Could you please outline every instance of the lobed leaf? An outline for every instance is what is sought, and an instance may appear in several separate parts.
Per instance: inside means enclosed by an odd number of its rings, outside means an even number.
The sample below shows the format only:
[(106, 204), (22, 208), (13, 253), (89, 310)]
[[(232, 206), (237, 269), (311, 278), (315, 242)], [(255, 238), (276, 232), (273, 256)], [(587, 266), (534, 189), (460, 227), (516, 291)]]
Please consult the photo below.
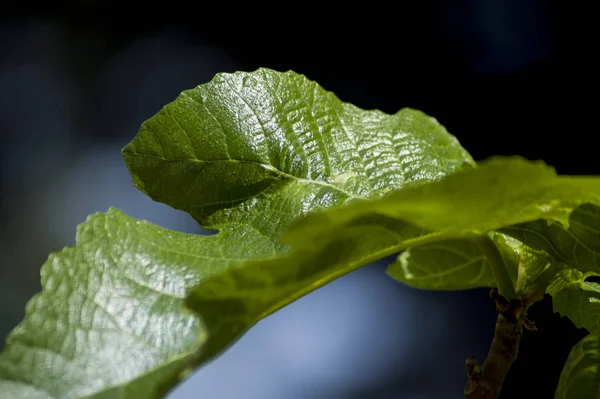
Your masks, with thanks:
[(143, 221), (137, 221), (112, 208), (105, 214), (94, 214), (78, 227), (75, 247), (66, 248), (50, 256), (41, 271), (43, 291), (28, 302), (25, 319), (9, 336), (4, 350), (0, 355), (0, 391), (5, 398), (105, 398), (104, 391), (111, 389), (111, 398), (154, 398), (179, 379), (181, 373), (196, 357), (207, 337), (199, 318), (182, 307), (186, 292), (204, 279), (239, 262), (234, 252), (224, 257), (219, 248), (224, 238), (216, 236), (197, 236), (170, 231)]
[[(246, 312), (257, 300), (279, 298), (279, 307), (359, 265), (319, 263), (307, 268), (290, 267), (243, 277), (233, 290), (220, 292), (223, 297), (247, 294), (247, 301), (241, 303), (222, 302), (211, 308), (195, 307), (196, 315), (181, 306), (188, 291), (209, 277), (224, 274), (249, 260), (270, 260), (288, 251), (278, 238), (300, 215), (340, 205), (354, 198), (378, 198), (392, 189), (422, 184), (439, 179), (474, 161), (436, 120), (416, 110), (404, 109), (393, 115), (362, 110), (339, 99), (302, 75), (261, 69), (250, 73), (219, 74), (210, 82), (183, 93), (144, 124), (135, 139), (122, 152), (137, 187), (156, 200), (189, 212), (203, 227), (219, 231), (211, 236), (184, 235), (131, 219), (116, 210), (90, 217), (79, 229), (76, 246), (52, 255), (42, 269), (43, 291), (28, 303), (25, 320), (12, 332), (0, 357), (0, 391), (14, 397), (119, 399), (158, 398), (193, 367), (221, 351), (256, 321), (256, 312), (266, 316), (265, 308)], [(408, 237), (415, 237), (423, 232), (407, 224), (395, 226)], [(253, 291), (255, 283), (268, 291)], [(241, 315), (245, 323), (230, 323)], [(280, 285), (279, 279), (293, 285)]]
[[(517, 158), (495, 158), (474, 169), (471, 157), (437, 121), (418, 111), (405, 109), (393, 115), (360, 109), (344, 102), (301, 75), (260, 69), (252, 73), (218, 74), (211, 82), (185, 92), (143, 125), (138, 135), (122, 152), (137, 187), (154, 199), (190, 213), (205, 229), (218, 230), (213, 236), (185, 235), (133, 220), (115, 210), (92, 216), (79, 229), (76, 246), (52, 255), (42, 269), (43, 291), (28, 304), (25, 320), (12, 332), (0, 357), (0, 390), (16, 398), (158, 398), (192, 368), (223, 350), (254, 323), (297, 298), (358, 267), (408, 248), (411, 274), (425, 258), (437, 262), (411, 282), (424, 288), (462, 287), (494, 284), (481, 259), (466, 266), (469, 256), (481, 257), (470, 245), (470, 237), (506, 227), (517, 238), (525, 225), (540, 230), (543, 223), (576, 238), (572, 245), (544, 230), (537, 231), (552, 242), (552, 256), (582, 270), (594, 270), (596, 235), (584, 232), (600, 232), (592, 216), (570, 212), (599, 203), (600, 183), (597, 178), (559, 177), (546, 165)], [(549, 248), (524, 240), (536, 250), (525, 263), (521, 245), (509, 240), (499, 248), (509, 257), (519, 256), (527, 278), (534, 283), (554, 265), (538, 253)], [(553, 292), (560, 298), (573, 286), (585, 284), (572, 275), (568, 284), (553, 280)], [(452, 274), (443, 269), (458, 266)], [(181, 307), (184, 302), (196, 313)], [(443, 273), (431, 279), (430, 272)], [(575, 309), (569, 301), (564, 309)]]

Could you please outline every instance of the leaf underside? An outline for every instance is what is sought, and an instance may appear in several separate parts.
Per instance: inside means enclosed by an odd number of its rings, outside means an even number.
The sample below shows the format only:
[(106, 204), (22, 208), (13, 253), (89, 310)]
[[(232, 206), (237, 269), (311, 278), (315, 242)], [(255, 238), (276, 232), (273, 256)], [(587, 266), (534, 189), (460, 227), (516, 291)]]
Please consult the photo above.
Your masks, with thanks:
[[(482, 268), (481, 254), (469, 241), (475, 235), (544, 218), (541, 223), (566, 223), (571, 211), (587, 207), (586, 201), (595, 201), (600, 193), (600, 180), (593, 178), (567, 177), (557, 176), (554, 170), (539, 162), (531, 162), (518, 158), (495, 158), (480, 164), (479, 168), (465, 169), (429, 184), (401, 189), (380, 198), (368, 201), (354, 201), (329, 210), (310, 214), (296, 222), (283, 236), (283, 241), (292, 248), (285, 256), (269, 260), (252, 262), (209, 279), (193, 291), (186, 301), (187, 305), (202, 312), (202, 316), (225, 331), (240, 329), (278, 309), (290, 298), (295, 298), (351, 269), (409, 248), (390, 269), (390, 274), (399, 280), (419, 288), (442, 289), (462, 289), (493, 285), (489, 272)], [(533, 286), (522, 287), (525, 292), (536, 287), (536, 296), (543, 295), (545, 285), (538, 287), (541, 274), (557, 262), (563, 262), (533, 248), (518, 248), (522, 243), (514, 240), (498, 244), (503, 253), (515, 252), (516, 264), (523, 262), (525, 282)], [(224, 306), (229, 308), (229, 317), (225, 321), (216, 310)], [(581, 310), (569, 307), (564, 312), (569, 315)], [(511, 229), (500, 230), (510, 235)]]
[[(387, 271), (393, 278), (412, 287), (430, 290), (464, 290), (482, 287), (497, 287), (496, 281), (485, 254), (473, 240), (467, 239), (451, 239), (409, 248), (398, 256), (396, 261), (389, 266)], [(518, 241), (500, 234), (492, 234), (491, 236), (499, 250), (512, 280), (516, 282), (518, 270), (519, 258), (527, 249)], [(526, 263), (529, 268), (533, 268), (535, 258), (529, 259)]]
[(449, 240), (410, 248), (398, 255), (397, 261), (388, 267), (388, 272), (391, 276), (404, 283), (417, 288), (440, 290), (462, 290), (477, 287), (496, 287), (496, 281), (484, 253), (472, 240)]

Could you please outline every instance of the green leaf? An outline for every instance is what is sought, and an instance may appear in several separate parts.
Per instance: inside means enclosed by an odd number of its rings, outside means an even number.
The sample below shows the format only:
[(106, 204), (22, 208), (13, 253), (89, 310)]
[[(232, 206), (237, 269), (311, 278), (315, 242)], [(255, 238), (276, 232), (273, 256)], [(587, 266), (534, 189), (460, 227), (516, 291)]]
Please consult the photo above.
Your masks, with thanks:
[[(311, 213), (297, 222), (283, 237), (283, 241), (291, 246), (291, 252), (281, 258), (250, 263), (208, 280), (192, 292), (186, 303), (194, 310), (199, 310), (216, 325), (223, 324), (217, 313), (209, 314), (210, 309), (228, 308), (230, 315), (227, 321), (228, 328), (240, 328), (276, 310), (292, 298), (296, 298), (349, 271), (383, 257), (398, 253), (404, 249), (448, 240), (465, 239), (510, 225), (543, 218), (553, 218), (563, 221), (575, 205), (600, 198), (600, 178), (557, 177), (553, 169), (540, 162), (531, 162), (514, 158), (497, 158), (482, 163), (480, 168), (468, 168), (429, 184), (401, 189), (375, 200), (357, 200), (326, 211)], [(552, 262), (540, 262), (539, 270), (543, 272)]]
[(557, 176), (552, 168), (540, 162), (531, 162), (518, 157), (496, 157), (481, 163), (479, 168), (466, 169), (434, 183), (395, 191), (377, 200), (367, 201), (356, 200), (344, 207), (312, 214), (298, 222), (284, 237), (284, 241), (290, 243), (303, 238), (318, 242), (324, 237), (364, 218), (383, 217), (406, 221), (430, 230), (439, 232), (449, 237), (460, 237), (484, 233), (517, 224), (540, 219), (549, 219), (568, 224), (568, 216), (575, 207), (587, 202), (600, 203), (600, 179), (589, 177), (571, 177)]
[(365, 221), (355, 228), (350, 227), (338, 232), (321, 245), (301, 246), (278, 258), (246, 263), (240, 268), (232, 269), (216, 278), (208, 279), (190, 294), (186, 300), (187, 306), (201, 314), (203, 319), (211, 329), (211, 334), (224, 336), (232, 331), (243, 330), (294, 300), (353, 270), (387, 256), (398, 252), (413, 243), (426, 244), (428, 240), (435, 241), (436, 237), (421, 229), (409, 224), (381, 218)]
[[(402, 255), (389, 272), (399, 280), (419, 288), (442, 289), (441, 284), (447, 285), (447, 289), (464, 289), (493, 284), (482, 264), (487, 264), (476, 244), (468, 242), (472, 236), (498, 230), (516, 237), (528, 245), (513, 240), (507, 245), (496, 243), (502, 252), (515, 252), (523, 264), (524, 274), (518, 288), (537, 298), (543, 292), (558, 263), (566, 261), (565, 256), (552, 260), (545, 251), (555, 254), (546, 246), (536, 244), (519, 233), (527, 225), (559, 227), (562, 232), (568, 231), (571, 245), (559, 235), (555, 241), (564, 243), (560, 250), (579, 256), (572, 248), (588, 249), (587, 258), (578, 257), (589, 269), (596, 266), (595, 254), (589, 254), (589, 248), (600, 248), (600, 239), (596, 231), (600, 230), (600, 208), (586, 202), (600, 200), (600, 178), (557, 176), (553, 169), (540, 162), (530, 162), (517, 157), (507, 158), (496, 157), (482, 163), (479, 168), (466, 169), (434, 183), (394, 191), (380, 199), (369, 201), (354, 201), (343, 207), (309, 215), (301, 220), (283, 237), (284, 242), (300, 247), (326, 245), (328, 238), (350, 227), (355, 228), (365, 221), (384, 217), (390, 223), (412, 223), (431, 233), (427, 240), (453, 240), (450, 244), (437, 242), (429, 247), (412, 249)], [(543, 231), (534, 237), (545, 243), (548, 232)], [(402, 249), (407, 245), (398, 243), (389, 252)], [(461, 252), (462, 256), (447, 256), (450, 250)], [(408, 246), (422, 245), (418, 239)], [(407, 262), (415, 252), (414, 263)], [(541, 279), (537, 278), (552, 266)], [(443, 281), (435, 278), (444, 275)], [(366, 223), (363, 228), (373, 228)], [(358, 234), (368, 235), (367, 230)], [(574, 240), (571, 236), (584, 242)]]
[(568, 227), (556, 222), (540, 220), (521, 224), (502, 229), (504, 233), (511, 235), (527, 245), (550, 254), (558, 263), (562, 269), (553, 275), (547, 290), (552, 297), (554, 310), (560, 314), (569, 318), (577, 327), (584, 328), (595, 334), (600, 334), (600, 285), (594, 282), (586, 281), (588, 277), (600, 275), (600, 207), (593, 204), (582, 204), (574, 209), (569, 217)]
[[(389, 266), (386, 272), (399, 281), (416, 288), (432, 290), (463, 290), (481, 287), (496, 287), (497, 284), (490, 265), (483, 251), (473, 240), (466, 239), (458, 240), (454, 239), (410, 248), (401, 253), (395, 262)], [(492, 235), (495, 244), (499, 250), (513, 282), (517, 282), (517, 271), (519, 263), (519, 257), (526, 249), (524, 245), (512, 238), (499, 234)], [(527, 266), (534, 260), (532, 254), (532, 259), (526, 262)]]
[[(210, 82), (185, 92), (143, 125), (137, 137), (122, 152), (137, 186), (154, 199), (190, 213), (203, 227), (219, 231), (212, 236), (195, 236), (172, 232), (144, 222), (136, 222), (117, 211), (93, 216), (78, 229), (77, 245), (52, 256), (42, 269), (43, 291), (28, 304), (25, 320), (11, 334), (0, 358), (0, 390), (15, 398), (28, 398), (37, 394), (44, 398), (158, 398), (192, 368), (223, 350), (269, 310), (252, 308), (255, 297), (240, 303), (221, 302), (217, 307), (195, 307), (198, 316), (180, 306), (189, 290), (210, 276), (224, 274), (248, 260), (269, 260), (288, 251), (278, 238), (294, 220), (308, 212), (330, 208), (356, 198), (378, 198), (392, 189), (422, 184), (441, 178), (474, 161), (436, 120), (416, 110), (404, 109), (393, 115), (362, 110), (341, 100), (301, 75), (261, 69), (251, 73), (219, 74)], [(317, 264), (313, 267), (280, 269), (271, 274), (259, 273), (236, 282), (235, 291), (224, 290), (218, 294), (225, 298), (247, 293), (262, 298), (277, 298), (279, 307), (358, 266)], [(408, 236), (420, 235), (420, 229), (398, 225)], [(294, 290), (273, 283), (279, 279), (293, 282)], [(271, 289), (254, 293), (253, 282)], [(245, 323), (229, 323), (241, 314)]]
[(600, 391), (600, 338), (596, 335), (590, 334), (575, 345), (571, 351), (563, 368), (555, 395), (555, 399), (597, 399)]
[(529, 306), (534, 303), (542, 299), (551, 281), (555, 276), (565, 265), (555, 259), (544, 251), (534, 249), (526, 245), (512, 237), (502, 234), (496, 233), (502, 237), (505, 244), (504, 248), (510, 248), (512, 262), (506, 262), (510, 265), (517, 261), (517, 275), (515, 287), (516, 291), (524, 302), (525, 306)]
[(179, 379), (181, 373), (194, 359), (207, 337), (198, 318), (186, 311), (182, 304), (187, 291), (205, 278), (219, 272), (237, 261), (233, 254), (225, 259), (215, 244), (221, 239), (215, 236), (201, 237), (162, 229), (147, 222), (132, 219), (112, 208), (108, 213), (92, 215), (78, 228), (75, 245), (51, 255), (41, 270), (43, 291), (28, 302), (25, 320), (8, 336), (4, 351), (0, 355), (0, 390), (6, 398), (105, 398), (104, 391), (112, 388), (110, 398), (152, 398)]
[(556, 259), (584, 272), (600, 273), (600, 207), (593, 204), (582, 204), (574, 209), (570, 215), (566, 226), (556, 222), (550, 221), (538, 220), (509, 227), (502, 229), (503, 232), (516, 238), (533, 248), (545, 251)]
[(555, 275), (547, 290), (552, 297), (554, 310), (564, 316), (567, 316), (577, 327), (584, 328), (596, 335), (600, 334), (600, 284), (589, 281), (585, 281), (587, 277), (594, 275), (590, 273), (583, 273), (573, 268), (565, 268)]
[(473, 163), (471, 157), (436, 120), (418, 111), (406, 108), (391, 116), (376, 110), (366, 111), (344, 102), (312, 81), (294, 72), (279, 73), (266, 68), (250, 73), (219, 74), (209, 83), (184, 92), (173, 102), (144, 124), (136, 138), (122, 151), (137, 187), (154, 199), (190, 213), (205, 228), (215, 228), (235, 224), (257, 225), (269, 240), (279, 236), (296, 217), (309, 211), (329, 208), (355, 198), (367, 199), (379, 197), (390, 190), (440, 179), (467, 163)]
[(398, 256), (397, 261), (388, 267), (388, 273), (396, 279), (415, 288), (437, 290), (461, 290), (479, 287), (496, 287), (495, 279), (485, 255), (473, 240), (449, 240), (408, 249)]

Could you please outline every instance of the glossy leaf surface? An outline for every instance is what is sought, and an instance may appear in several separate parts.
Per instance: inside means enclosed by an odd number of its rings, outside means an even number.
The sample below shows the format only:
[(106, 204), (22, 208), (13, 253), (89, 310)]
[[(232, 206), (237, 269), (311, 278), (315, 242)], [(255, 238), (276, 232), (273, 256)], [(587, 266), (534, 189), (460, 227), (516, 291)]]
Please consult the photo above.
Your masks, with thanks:
[[(209, 276), (219, 275), (252, 259), (271, 259), (287, 251), (278, 238), (294, 220), (310, 211), (327, 209), (357, 198), (377, 198), (392, 189), (422, 184), (439, 179), (472, 162), (470, 156), (436, 120), (416, 110), (404, 109), (393, 115), (359, 109), (342, 101), (302, 75), (261, 69), (252, 73), (218, 74), (212, 81), (185, 92), (143, 125), (138, 135), (122, 152), (137, 186), (154, 199), (190, 213), (205, 228), (219, 231), (211, 236), (185, 235), (131, 219), (116, 210), (92, 216), (78, 230), (77, 245), (52, 255), (42, 270), (43, 291), (29, 302), (25, 319), (11, 334), (0, 357), (0, 392), (12, 398), (58, 398), (131, 399), (160, 397), (192, 368), (224, 349), (255, 321), (249, 314), (245, 324), (226, 329), (231, 310), (228, 303), (194, 314), (183, 307), (183, 299), (190, 290)], [(310, 283), (319, 271), (308, 269), (292, 278), (304, 292), (318, 287)], [(298, 270), (280, 270), (279, 275), (298, 274)], [(218, 314), (218, 325), (205, 312)], [(256, 275), (268, 281), (280, 276)], [(297, 296), (285, 296), (286, 304)]]

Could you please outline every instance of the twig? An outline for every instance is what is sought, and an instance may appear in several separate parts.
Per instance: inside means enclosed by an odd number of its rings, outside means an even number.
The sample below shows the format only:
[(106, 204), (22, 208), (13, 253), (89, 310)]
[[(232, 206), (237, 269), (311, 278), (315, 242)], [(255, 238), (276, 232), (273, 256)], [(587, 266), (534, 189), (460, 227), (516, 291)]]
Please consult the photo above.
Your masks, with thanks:
[(474, 237), (473, 240), (482, 251), (487, 259), (496, 280), (499, 293), (501, 295), (505, 298), (516, 298), (517, 296), (512, 280), (509, 274), (503, 258), (498, 249), (498, 248), (490, 236), (486, 234)]
[(468, 379), (464, 393), (466, 399), (497, 399), (499, 395), (504, 380), (512, 364), (516, 358), (524, 324), (534, 326), (525, 317), (526, 313), (521, 300), (517, 298), (508, 301), (493, 288), (490, 295), (495, 302), (498, 315), (494, 336), (487, 356), (482, 368), (474, 357), (468, 357), (466, 365)]

